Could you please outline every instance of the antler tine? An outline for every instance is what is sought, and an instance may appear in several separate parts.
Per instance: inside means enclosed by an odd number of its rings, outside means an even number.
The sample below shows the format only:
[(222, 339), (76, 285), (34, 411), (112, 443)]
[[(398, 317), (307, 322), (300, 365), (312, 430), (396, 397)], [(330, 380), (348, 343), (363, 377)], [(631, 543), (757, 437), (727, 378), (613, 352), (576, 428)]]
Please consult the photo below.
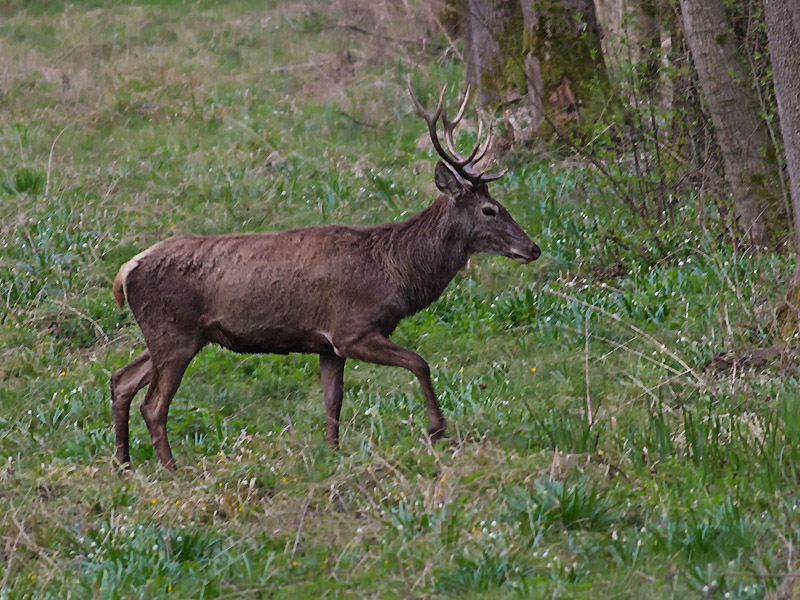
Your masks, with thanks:
[(452, 134), (454, 128), (445, 128), (445, 139), (448, 150), (463, 167), (478, 162), (474, 159), (481, 145), (480, 139), (481, 139), (483, 127), (483, 123), (479, 121), (479, 125), (476, 143), (470, 153), (465, 157), (463, 156), (456, 150)]
[(508, 171), (508, 169), (504, 169), (501, 171), (496, 173), (490, 174), (481, 174), (481, 179), (480, 177), (481, 182), (486, 183), (497, 180), (503, 177)]
[[(446, 107), (442, 114), (442, 119), (445, 136), (445, 141), (448, 150), (456, 160), (464, 165), (469, 164), (477, 151), (477, 145), (467, 157), (462, 156), (455, 147), (453, 136), (454, 130), (461, 120), (465, 111), (470, 95), (471, 88), (468, 85), (465, 90), (456, 115), (452, 121), (447, 118)], [(481, 133), (479, 128), (478, 140), (480, 140)]]
[(414, 104), (420, 114), (428, 124), (430, 128), (432, 123), (435, 127), (435, 123), (438, 119), (443, 109), (444, 90), (442, 90), (436, 112), (432, 113), (427, 112), (413, 92), (409, 79), (407, 82), (407, 88)]
[(437, 118), (441, 115), (443, 116), (445, 112), (444, 100), (446, 89), (446, 87), (443, 87), (440, 92), (440, 95), (436, 113)]
[(460, 105), (456, 115), (451, 123), (454, 128), (461, 121), (469, 99), (471, 90), (471, 86), (467, 86), (464, 92), (463, 98)]
[[(493, 129), (493, 125), (490, 123), (488, 127), (488, 131), (486, 140), (485, 140), (481, 149), (473, 159), (470, 164), (474, 166), (483, 159), (491, 145), (493, 141), (494, 133)], [(479, 121), (479, 140), (480, 136), (480, 132), (483, 121)]]
[[(463, 179), (474, 184), (478, 184), (497, 179), (506, 173), (504, 172), (487, 176), (482, 173), (475, 172), (472, 168), (476, 162), (483, 158), (491, 142), (491, 131), (486, 143), (481, 145), (480, 140), (483, 129), (483, 123), (479, 121), (479, 129), (476, 144), (468, 156), (464, 157), (459, 154), (455, 148), (452, 133), (454, 128), (463, 116), (469, 96), (469, 87), (466, 91), (454, 121), (447, 119), (444, 101), (445, 88), (441, 89), (438, 105), (435, 113), (428, 113), (413, 92), (409, 78), (407, 82), (407, 87), (412, 100), (420, 114), (426, 121), (432, 143), (440, 157)], [(442, 116), (443, 127), (445, 135), (445, 143), (450, 154), (443, 148), (438, 136), (436, 121)]]
[(435, 113), (430, 113), (426, 111), (415, 95), (411, 86), (410, 79), (407, 82), (407, 87), (410, 95), (418, 111), (427, 123), (430, 137), (435, 149), (442, 159), (456, 169), (459, 175), (464, 175), (461, 173), (463, 165), (459, 165), (453, 158), (449, 156), (442, 146), (437, 133), (436, 122), (444, 111), (444, 95), (445, 89), (441, 90), (437, 109)]
[[(473, 166), (483, 159), (487, 151), (488, 151), (492, 144), (494, 137), (493, 125), (490, 122), (489, 129), (486, 140), (482, 149), (471, 163), (471, 166)], [(497, 180), (504, 176), (509, 169), (505, 169), (499, 172), (490, 174), (485, 173), (481, 174), (481, 181), (485, 183)]]

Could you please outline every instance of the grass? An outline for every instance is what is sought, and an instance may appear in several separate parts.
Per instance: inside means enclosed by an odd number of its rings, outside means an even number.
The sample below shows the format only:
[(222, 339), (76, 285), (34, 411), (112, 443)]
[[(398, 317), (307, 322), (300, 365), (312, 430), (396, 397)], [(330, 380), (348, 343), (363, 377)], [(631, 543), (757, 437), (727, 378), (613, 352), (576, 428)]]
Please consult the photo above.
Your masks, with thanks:
[[(341, 597), (761, 598), (797, 567), (800, 443), (800, 407), (796, 371), (772, 367), (715, 373), (704, 368), (716, 354), (768, 339), (770, 320), (763, 316), (792, 269), (786, 257), (745, 252), (721, 231), (695, 231), (696, 199), (687, 198), (680, 210), (684, 230), (664, 236), (666, 246), (656, 252), (626, 223), (625, 208), (589, 169), (545, 155), (511, 157), (511, 173), (492, 190), (543, 249), (542, 260), (526, 267), (495, 257), (477, 256), (434, 306), (402, 323), (393, 339), (428, 358), (451, 433), (445, 445), (427, 443), (420, 389), (407, 372), (350, 361), (347, 366), (340, 452), (323, 445), (324, 412), (317, 364), (314, 356), (242, 356), (207, 347), (192, 364), (170, 412), (169, 431), (179, 468), (173, 475), (160, 470), (138, 411), (132, 412), (131, 441), (135, 471), (120, 477), (112, 468), (113, 438), (108, 377), (144, 347), (130, 313), (116, 310), (109, 285), (121, 263), (158, 240), (178, 232), (212, 233), (270, 230), (328, 222), (367, 224), (402, 219), (434, 200), (432, 155), (418, 141), (425, 131), (403, 89), (407, 75), (423, 97), (432, 98), (439, 81), (458, 85), (464, 72), (420, 3), (406, 10), (387, 3), (341, 15), (322, 3), (211, 3), (97, 1), (87, 4), (7, 2), (0, 31), (4, 64), (0, 133), (0, 598)], [(391, 34), (390, 41), (335, 27), (348, 19)]]

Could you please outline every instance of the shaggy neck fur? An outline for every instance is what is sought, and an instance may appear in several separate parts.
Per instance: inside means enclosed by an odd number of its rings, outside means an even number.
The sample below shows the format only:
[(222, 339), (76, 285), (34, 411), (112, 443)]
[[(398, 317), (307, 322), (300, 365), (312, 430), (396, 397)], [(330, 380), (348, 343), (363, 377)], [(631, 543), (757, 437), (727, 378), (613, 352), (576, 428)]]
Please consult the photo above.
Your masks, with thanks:
[(384, 231), (375, 245), (375, 255), (384, 265), (391, 277), (400, 287), (405, 298), (407, 314), (412, 314), (427, 306), (437, 298), (459, 270), (465, 265), (470, 255), (468, 234), (463, 217), (451, 213), (459, 210), (450, 199), (443, 196), (426, 209), (403, 222), (392, 226)]

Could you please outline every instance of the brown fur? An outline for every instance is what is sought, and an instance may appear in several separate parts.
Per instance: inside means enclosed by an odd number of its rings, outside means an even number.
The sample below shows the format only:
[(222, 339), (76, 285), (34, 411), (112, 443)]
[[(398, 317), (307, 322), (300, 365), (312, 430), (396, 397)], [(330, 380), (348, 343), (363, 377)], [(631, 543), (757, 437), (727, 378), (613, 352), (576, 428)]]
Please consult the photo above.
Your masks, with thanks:
[(319, 354), (327, 416), (326, 435), (328, 442), (336, 445), (343, 390), (343, 367), (347, 358), (406, 368), (417, 376), (426, 400), (430, 433), (436, 439), (444, 433), (444, 421), (433, 390), (428, 364), (418, 355), (391, 342), (389, 337), (401, 319), (426, 307), (437, 298), (473, 252), (501, 254), (525, 263), (539, 257), (539, 249), (483, 185), (466, 186), (439, 162), (435, 181), (445, 195), (421, 212), (402, 222), (368, 227), (336, 225), (310, 227), (280, 232), (211, 236), (181, 235), (162, 241), (124, 264), (113, 283), (113, 294), (120, 308), (126, 299), (144, 335), (148, 351), (112, 376), (111, 384), (117, 442), (116, 459), (121, 463), (129, 463), (128, 420), (131, 400), (138, 390), (149, 384), (141, 409), (161, 464), (170, 469), (175, 466), (166, 436), (167, 411), (189, 361), (205, 345), (212, 342), (239, 353), (278, 353), (299, 352)]

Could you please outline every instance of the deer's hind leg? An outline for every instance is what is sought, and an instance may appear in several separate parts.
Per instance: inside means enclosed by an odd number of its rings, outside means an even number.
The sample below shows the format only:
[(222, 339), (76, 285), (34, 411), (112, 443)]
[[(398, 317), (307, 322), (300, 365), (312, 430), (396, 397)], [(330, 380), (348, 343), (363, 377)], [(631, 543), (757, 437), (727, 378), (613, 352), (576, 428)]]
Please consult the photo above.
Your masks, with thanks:
[(110, 381), (112, 408), (114, 416), (116, 445), (115, 454), (115, 460), (120, 466), (130, 465), (129, 439), (129, 425), (130, 405), (136, 393), (150, 382), (152, 371), (152, 364), (149, 351), (146, 350), (131, 362), (114, 373)]
[(160, 464), (168, 470), (175, 470), (175, 464), (167, 438), (166, 426), (169, 406), (179, 387), (187, 367), (202, 345), (193, 341), (186, 341), (175, 339), (166, 350), (157, 351), (151, 349), (152, 372), (150, 384), (140, 409), (146, 424)]

